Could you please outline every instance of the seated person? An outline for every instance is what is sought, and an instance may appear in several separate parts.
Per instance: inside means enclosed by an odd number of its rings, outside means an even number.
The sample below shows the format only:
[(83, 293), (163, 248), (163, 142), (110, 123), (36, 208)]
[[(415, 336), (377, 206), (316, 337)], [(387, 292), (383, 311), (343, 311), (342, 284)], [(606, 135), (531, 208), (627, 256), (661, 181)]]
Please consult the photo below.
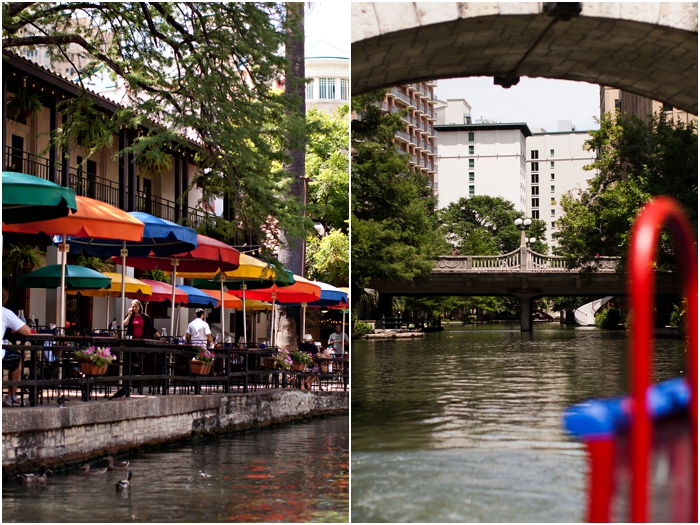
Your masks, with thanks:
[[(23, 336), (27, 336), (31, 335), (31, 329), (15, 314), (4, 306), (10, 296), (3, 286), (2, 293), (2, 324), (0, 327), (0, 332), (4, 335), (6, 330)], [(19, 381), (21, 378), (22, 366), (22, 356), (23, 352), (15, 349), (2, 350), (3, 365), (8, 371), (8, 380), (13, 381)], [(17, 386), (10, 386), (8, 389), (8, 396), (4, 398), (2, 403), (3, 407), (23, 406), (23, 402), (16, 395)], [(10, 354), (13, 353), (13, 359), (10, 363)], [(4, 361), (7, 353), (7, 362)]]
[(317, 352), (316, 346), (313, 341), (313, 338), (311, 334), (305, 334), (303, 338), (303, 342), (299, 344), (299, 350), (313, 357)]

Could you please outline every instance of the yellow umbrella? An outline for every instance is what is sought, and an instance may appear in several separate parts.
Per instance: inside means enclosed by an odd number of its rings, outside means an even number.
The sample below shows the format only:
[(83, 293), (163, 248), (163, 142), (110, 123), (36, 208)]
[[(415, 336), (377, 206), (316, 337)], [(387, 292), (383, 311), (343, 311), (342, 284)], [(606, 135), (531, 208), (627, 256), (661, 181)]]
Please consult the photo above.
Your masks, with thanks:
[[(79, 290), (73, 290), (67, 291), (68, 294), (75, 295), (79, 293), (83, 296), (100, 297), (107, 297), (106, 322), (106, 326), (109, 327), (109, 297), (121, 297), (122, 273), (106, 272), (101, 273), (112, 280), (110, 288), (101, 289)], [(125, 286), (125, 296), (136, 295), (143, 295), (150, 296), (152, 292), (151, 286), (141, 281), (129, 276), (125, 276), (124, 284)]]

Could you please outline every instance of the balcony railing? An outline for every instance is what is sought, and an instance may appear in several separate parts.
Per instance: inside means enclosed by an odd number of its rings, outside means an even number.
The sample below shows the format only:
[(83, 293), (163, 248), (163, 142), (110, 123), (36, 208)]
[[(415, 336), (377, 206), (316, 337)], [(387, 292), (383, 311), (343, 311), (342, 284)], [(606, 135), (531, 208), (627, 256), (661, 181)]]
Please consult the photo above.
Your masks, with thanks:
[[(119, 199), (120, 187), (118, 182), (102, 178), (92, 174), (88, 174), (84, 168), (69, 167), (68, 186), (76, 191), (77, 195), (92, 198), (119, 208)], [(5, 152), (6, 170), (29, 174), (49, 181), (50, 167), (50, 160), (6, 145)], [(177, 204), (173, 201), (149, 194), (142, 191), (137, 191), (135, 197), (135, 211), (140, 211), (148, 213), (160, 218), (175, 222), (175, 211)], [(195, 228), (206, 220), (207, 214), (201, 210), (188, 207), (188, 225)], [(58, 181), (60, 185), (61, 173), (59, 167), (57, 171)], [(127, 202), (130, 194), (127, 189)]]
[(414, 105), (410, 98), (399, 90), (399, 89), (395, 88), (391, 88), (391, 94), (403, 101), (407, 104), (412, 106)]

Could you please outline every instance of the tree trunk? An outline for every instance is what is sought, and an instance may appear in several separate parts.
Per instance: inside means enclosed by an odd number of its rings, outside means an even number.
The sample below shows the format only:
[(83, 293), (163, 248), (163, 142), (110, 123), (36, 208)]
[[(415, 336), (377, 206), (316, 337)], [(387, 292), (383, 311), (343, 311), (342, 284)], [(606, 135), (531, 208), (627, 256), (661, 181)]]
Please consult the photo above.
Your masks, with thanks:
[[(305, 116), (305, 86), (303, 80), (305, 76), (304, 51), (304, 2), (291, 2), (286, 4), (287, 16), (290, 22), (287, 30), (289, 39), (286, 49), (286, 57), (289, 63), (285, 81), (285, 95), (290, 96), (298, 96), (300, 101), (299, 111), (300, 115)], [(305, 241), (304, 237), (296, 238), (288, 238), (286, 232), (282, 232), (279, 254), (279, 260), (284, 266), (295, 274), (303, 276), (305, 269)], [(305, 173), (305, 137), (301, 137), (299, 148), (290, 151), (291, 163), (287, 168), (293, 175), (290, 198), (299, 199), (306, 207), (307, 201), (307, 191)], [(297, 347), (297, 319), (300, 311), (299, 307), (289, 307), (281, 306), (280, 315), (279, 345), (290, 349)]]

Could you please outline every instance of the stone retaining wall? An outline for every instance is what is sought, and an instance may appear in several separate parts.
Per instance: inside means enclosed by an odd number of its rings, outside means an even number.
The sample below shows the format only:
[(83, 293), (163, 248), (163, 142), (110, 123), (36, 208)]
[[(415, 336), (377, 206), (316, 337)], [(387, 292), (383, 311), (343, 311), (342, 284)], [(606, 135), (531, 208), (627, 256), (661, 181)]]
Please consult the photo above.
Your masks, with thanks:
[(199, 436), (253, 429), (323, 415), (349, 413), (349, 392), (303, 392), (299, 390), (285, 389), (243, 394), (168, 396), (133, 396), (124, 400), (67, 403), (66, 409), (54, 405), (22, 409), (2, 408), (2, 463), (3, 477), (37, 469), (39, 465), (58, 466), (84, 461), (91, 458), (120, 452), (146, 445), (155, 445)]

